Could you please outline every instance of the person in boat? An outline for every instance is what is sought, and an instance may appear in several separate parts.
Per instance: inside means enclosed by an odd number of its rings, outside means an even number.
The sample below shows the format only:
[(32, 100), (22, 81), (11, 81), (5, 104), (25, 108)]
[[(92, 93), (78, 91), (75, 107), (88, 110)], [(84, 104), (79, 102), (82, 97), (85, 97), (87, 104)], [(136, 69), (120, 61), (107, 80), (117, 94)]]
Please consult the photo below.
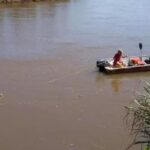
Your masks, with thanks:
[(126, 57), (127, 56), (123, 56), (122, 53), (123, 53), (121, 49), (120, 48), (114, 56), (113, 59), (113, 67), (116, 67), (121, 68), (127, 66), (123, 63), (122, 58)]

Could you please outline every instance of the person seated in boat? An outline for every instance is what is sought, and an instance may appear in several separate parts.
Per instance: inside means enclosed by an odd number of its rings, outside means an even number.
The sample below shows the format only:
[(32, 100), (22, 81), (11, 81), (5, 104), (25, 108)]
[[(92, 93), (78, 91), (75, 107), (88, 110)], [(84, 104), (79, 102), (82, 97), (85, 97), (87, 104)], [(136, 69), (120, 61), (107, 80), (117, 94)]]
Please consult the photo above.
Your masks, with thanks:
[(122, 55), (122, 50), (119, 49), (115, 55), (114, 54), (113, 61), (113, 67), (121, 68), (127, 66), (123, 63), (122, 58), (127, 57)]

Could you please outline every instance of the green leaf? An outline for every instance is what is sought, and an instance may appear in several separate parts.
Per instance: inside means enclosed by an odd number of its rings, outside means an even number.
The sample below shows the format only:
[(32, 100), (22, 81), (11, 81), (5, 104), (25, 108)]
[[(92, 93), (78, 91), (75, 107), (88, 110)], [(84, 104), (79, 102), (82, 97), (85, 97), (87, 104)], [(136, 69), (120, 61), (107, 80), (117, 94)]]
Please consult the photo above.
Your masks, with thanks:
[(145, 150), (150, 150), (150, 145), (146, 145), (144, 149)]

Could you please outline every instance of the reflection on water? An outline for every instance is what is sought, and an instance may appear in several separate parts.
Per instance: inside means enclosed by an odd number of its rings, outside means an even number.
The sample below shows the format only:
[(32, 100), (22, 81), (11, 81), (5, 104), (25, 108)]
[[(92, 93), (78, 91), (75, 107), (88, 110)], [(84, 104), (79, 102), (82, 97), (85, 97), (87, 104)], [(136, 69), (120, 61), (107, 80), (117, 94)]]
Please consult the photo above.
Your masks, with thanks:
[(119, 90), (121, 87), (121, 81), (118, 79), (113, 79), (112, 82), (112, 87), (114, 91), (115, 92), (119, 92)]
[[(141, 89), (143, 86), (144, 84), (142, 83), (146, 81), (150, 82), (149, 81), (150, 72), (142, 72), (130, 73), (116, 74), (108, 75), (97, 71), (96, 74), (96, 82), (99, 84), (105, 85), (108, 82), (114, 92), (120, 92), (124, 87), (125, 89), (126, 83), (127, 85), (128, 86), (128, 82), (136, 81), (135, 82), (135, 83), (133, 87), (132, 87), (134, 92), (138, 90), (142, 90)], [(131, 87), (126, 87), (129, 89), (127, 90), (131, 90)]]
[(109, 79), (109, 77), (107, 78), (108, 75), (100, 73), (97, 73), (96, 76), (96, 80), (97, 84), (98, 82), (104, 85), (105, 82), (108, 82), (105, 80), (110, 80), (111, 81), (110, 85), (111, 85), (113, 91), (115, 92), (119, 92), (119, 89), (120, 91), (122, 84), (122, 80), (121, 82), (122, 79), (120, 77), (116, 78), (118, 77), (113, 78), (112, 76), (112, 79)]

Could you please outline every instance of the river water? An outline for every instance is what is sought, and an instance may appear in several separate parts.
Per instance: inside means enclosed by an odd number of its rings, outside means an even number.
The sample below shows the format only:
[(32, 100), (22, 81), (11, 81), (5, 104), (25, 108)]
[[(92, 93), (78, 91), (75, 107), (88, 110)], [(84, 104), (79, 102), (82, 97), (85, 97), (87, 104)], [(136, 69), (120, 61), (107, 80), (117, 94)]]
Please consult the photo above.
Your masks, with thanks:
[(110, 76), (99, 73), (95, 65), (97, 58), (112, 57), (117, 48), (122, 48), (127, 55), (141, 55), (138, 46), (139, 41), (143, 43), (143, 54), (149, 54), (150, 24), (150, 18), (149, 14), (150, 8), (150, 0), (134, 0), (126, 1), (122, 0), (118, 1), (110, 0), (62, 0), (64, 1), (19, 3), (9, 4), (1, 4), (0, 9), (0, 67), (1, 71), (0, 80), (0, 118), (1, 122), (0, 129), (0, 149), (7, 150), (90, 150), (104, 150), (108, 149), (117, 150), (125, 149), (132, 140), (129, 130), (124, 119), (126, 112), (124, 106), (128, 105), (133, 99), (135, 91), (142, 85), (142, 80), (149, 81), (150, 72), (114, 75)]

